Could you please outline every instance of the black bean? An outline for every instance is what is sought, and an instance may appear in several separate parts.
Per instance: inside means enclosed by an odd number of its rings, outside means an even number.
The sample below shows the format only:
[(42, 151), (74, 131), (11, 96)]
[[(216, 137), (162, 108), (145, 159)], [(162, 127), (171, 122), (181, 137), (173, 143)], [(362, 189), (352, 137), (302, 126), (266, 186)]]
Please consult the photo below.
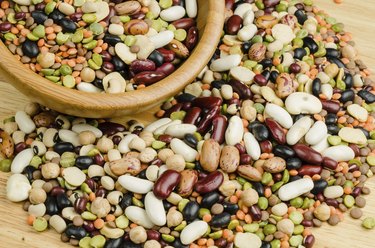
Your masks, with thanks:
[(299, 169), (302, 165), (302, 163), (301, 159), (300, 159), (296, 157), (291, 157), (293, 158), (288, 158), (286, 161), (286, 168), (289, 170), (295, 169), (295, 170)]
[(61, 19), (59, 23), (61, 26), (63, 30), (63, 32), (72, 33), (74, 33), (75, 32), (77, 28), (75, 23), (71, 20), (66, 18), (62, 18), (64, 19)]
[(274, 145), (273, 152), (275, 156), (277, 156), (281, 157), (285, 159), (287, 159), (295, 156), (295, 153), (293, 149), (285, 145), (276, 145), (275, 147)]
[(301, 179), (301, 176), (295, 175), (297, 176), (292, 176), (289, 178), (289, 182), (297, 181), (297, 180)]
[(360, 90), (357, 94), (364, 100), (365, 100), (366, 103), (371, 104), (371, 103), (375, 102), (375, 95), (368, 91), (364, 90)]
[(336, 49), (332, 48), (326, 48), (326, 56), (329, 57), (333, 57), (338, 58), (340, 56), (340, 52)]
[(269, 135), (269, 132), (266, 126), (261, 124), (257, 125), (252, 128), (252, 133), (253, 133), (255, 138), (259, 141), (263, 141), (268, 139)]
[(248, 53), (249, 50), (252, 44), (249, 42), (244, 42), (241, 47), (243, 52), (244, 53)]
[(328, 61), (335, 64), (340, 68), (346, 68), (345, 64), (339, 59), (338, 58), (328, 57)]
[(193, 201), (189, 201), (184, 208), (182, 212), (184, 219), (189, 222), (194, 220), (198, 217), (199, 211), (199, 204), (197, 202)]
[(56, 197), (57, 207), (58, 205), (59, 210), (61, 210), (67, 207), (71, 207), (72, 206), (71, 202), (67, 196), (66, 194), (58, 194)]
[(33, 166), (29, 165), (25, 167), (22, 173), (24, 175), (25, 175), (30, 182), (33, 180), (33, 172), (37, 169)]
[(259, 206), (255, 205), (253, 205), (250, 207), (250, 211), (249, 211), (251, 216), (254, 221), (258, 221), (261, 220), (262, 214), (261, 210), (260, 210)]
[(105, 135), (110, 136), (114, 135), (116, 133), (120, 132), (124, 132), (126, 129), (124, 125), (117, 123), (108, 121), (108, 122), (99, 123), (98, 127)]
[(72, 143), (68, 142), (59, 142), (61, 143), (56, 143), (53, 148), (53, 150), (59, 154), (60, 155), (61, 155), (65, 152), (74, 152), (74, 145)]
[(118, 43), (122, 42), (121, 38), (117, 36), (109, 34), (106, 34), (103, 38), (103, 40), (104, 42), (110, 44), (108, 45), (114, 46)]
[(186, 134), (184, 137), (184, 142), (188, 145), (193, 148), (196, 148), (198, 143), (198, 141), (196, 137), (192, 134)]
[(222, 204), (224, 208), (224, 211), (229, 213), (233, 215), (237, 213), (236, 212), (239, 210), (239, 206), (236, 204), (231, 203), (229, 202), (225, 202), (225, 200)]
[(146, 169), (145, 169), (141, 171), (140, 171), (138, 175), (137, 176), (142, 179), (147, 179), (146, 174)]
[(262, 244), (260, 248), (271, 248), (272, 247), (270, 243), (271, 242), (263, 241), (262, 240)]
[(39, 24), (43, 24), (48, 18), (48, 16), (42, 11), (40, 11), (36, 10), (31, 13), (32, 18), (33, 18), (35, 23)]
[(211, 82), (211, 86), (214, 88), (218, 89), (222, 89), (220, 88), (225, 84), (227, 83), (223, 80), (215, 80)]
[(349, 73), (345, 73), (344, 76), (343, 80), (344, 80), (346, 88), (347, 89), (349, 89), (353, 87), (354, 81), (352, 75)]
[(175, 99), (179, 102), (190, 102), (194, 100), (197, 97), (193, 95), (188, 93), (184, 93), (182, 94), (181, 94), (175, 97)]
[(163, 206), (166, 211), (168, 211), (173, 205), (167, 201), (164, 200), (163, 202)]
[(136, 244), (128, 240), (125, 240), (122, 245), (121, 248), (142, 248), (142, 245), (140, 244)]
[(182, 244), (180, 239), (178, 238), (176, 238), (172, 244), (174, 248), (186, 248), (190, 247), (188, 245), (184, 245)]
[(319, 95), (321, 92), (321, 80), (319, 78), (315, 78), (312, 83), (312, 92), (314, 96), (319, 97)]
[(273, 64), (272, 59), (266, 58), (259, 62), (263, 67), (263, 69), (270, 68), (274, 65)]
[(222, 227), (226, 227), (229, 223), (231, 219), (231, 214), (227, 213), (228, 212), (223, 212), (223, 213), (216, 215), (214, 215), (210, 223), (211, 226), (217, 228)]
[(82, 170), (88, 169), (90, 165), (92, 165), (94, 162), (92, 158), (93, 157), (87, 156), (78, 156), (76, 159), (76, 165), (75, 163), (76, 167), (77, 167)]
[(278, 71), (274, 70), (273, 69), (270, 73), (270, 78), (268, 79), (270, 79), (272, 83), (276, 83), (276, 80), (279, 75)]
[(162, 54), (159, 51), (155, 50), (149, 55), (148, 59), (153, 61), (156, 65), (157, 67), (161, 66), (164, 62), (164, 58)]
[(60, 21), (64, 18), (65, 18), (65, 15), (61, 12), (58, 10), (56, 9), (49, 14), (49, 18), (51, 18), (55, 23), (59, 24)]
[(65, 234), (70, 238), (78, 239), (79, 240), (83, 238), (88, 234), (84, 228), (79, 226), (75, 226), (71, 224), (71, 225), (68, 226), (65, 231)]
[(317, 44), (314, 39), (313, 39), (310, 37), (305, 37), (303, 40), (303, 47), (308, 47), (310, 50), (311, 54), (315, 53), (317, 52), (319, 48)]
[(353, 90), (349, 89), (341, 92), (340, 102), (345, 103), (349, 101), (353, 101), (355, 96), (355, 94)]
[(46, 201), (44, 203), (46, 207), (46, 214), (50, 215), (51, 216), (59, 213), (59, 209), (57, 205), (57, 202), (56, 197), (51, 196), (47, 196)]
[(299, 10), (295, 11), (294, 15), (296, 16), (299, 24), (303, 25), (306, 20), (307, 20), (307, 16), (305, 12), (303, 10), (297, 9)]
[(296, 48), (294, 51), (294, 58), (300, 60), (302, 60), (303, 57), (307, 55), (307, 53), (305, 49), (303, 48)]
[(315, 195), (316, 195), (324, 191), (324, 189), (328, 186), (328, 182), (327, 181), (323, 179), (318, 179), (320, 180), (315, 180), (314, 182), (314, 186), (312, 190), (310, 192)]
[(28, 39), (27, 38), (23, 44), (22, 42), (22, 51), (24, 55), (30, 58), (36, 58), (39, 53), (39, 49), (37, 43)]
[(340, 129), (337, 125), (331, 124), (329, 125), (327, 125), (328, 133), (334, 135), (338, 134), (338, 133)]
[(123, 210), (128, 207), (132, 205), (132, 195), (131, 193), (128, 193), (124, 194), (122, 199), (119, 204), (120, 206)]
[(92, 83), (94, 86), (100, 89), (104, 89), (104, 88), (103, 84), (102, 79), (96, 78), (95, 79)]
[(262, 183), (258, 182), (252, 182), (253, 188), (255, 190), (256, 190), (259, 196), (264, 196), (264, 187)]
[(122, 238), (112, 239), (108, 239), (105, 244), (104, 248), (121, 248), (123, 242), (123, 238), (121, 237)]
[(263, 75), (267, 82), (268, 82), (269, 78), (270, 80), (271, 72), (268, 70), (264, 70), (261, 74)]
[(337, 118), (336, 114), (330, 113), (328, 113), (325, 118), (325, 123), (328, 124), (335, 124), (337, 120)]
[(209, 209), (216, 203), (219, 201), (220, 196), (218, 192), (214, 191), (209, 193), (208, 193), (203, 196), (201, 203), (201, 207)]

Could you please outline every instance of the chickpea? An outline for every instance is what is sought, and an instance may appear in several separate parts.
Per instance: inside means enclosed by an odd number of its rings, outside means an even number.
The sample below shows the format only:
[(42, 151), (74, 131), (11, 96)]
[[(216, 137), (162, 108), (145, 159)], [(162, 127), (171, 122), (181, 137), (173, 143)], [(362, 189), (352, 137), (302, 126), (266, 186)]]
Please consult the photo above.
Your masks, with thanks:
[(129, 235), (130, 239), (133, 243), (138, 244), (144, 243), (147, 239), (147, 233), (143, 226), (138, 226), (136, 227), (131, 229), (129, 233)]

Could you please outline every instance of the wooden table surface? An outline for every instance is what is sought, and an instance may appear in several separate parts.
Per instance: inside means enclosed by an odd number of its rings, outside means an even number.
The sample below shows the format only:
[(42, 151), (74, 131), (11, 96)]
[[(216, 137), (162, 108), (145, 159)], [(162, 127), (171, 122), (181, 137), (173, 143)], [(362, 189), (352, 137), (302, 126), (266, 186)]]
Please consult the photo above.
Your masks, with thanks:
[[(12, 203), (5, 198), (5, 187), (8, 174), (0, 173), (0, 217), (2, 222), (0, 225), (0, 248), (6, 248), (10, 247), (21, 248), (39, 248), (72, 247), (59, 241), (59, 234), (51, 230), (41, 233), (37, 233), (31, 227), (26, 224), (27, 213), (22, 210), (22, 204), (18, 204)], [(321, 9), (324, 9), (334, 17), (345, 24), (346, 30), (352, 33), (361, 57), (370, 69), (375, 73), (375, 48), (374, 44), (375, 36), (375, 26), (373, 18), (375, 11), (375, 0), (355, 0), (357, 1), (344, 0), (344, 4), (338, 5), (334, 4), (332, 0), (317, 0), (316, 2)], [(347, 216), (344, 221), (337, 226), (333, 227), (326, 225), (319, 229), (315, 228), (313, 232), (316, 238), (316, 247), (320, 248), (324, 247), (329, 248), (366, 248), (375, 247), (375, 231), (364, 230), (361, 226), (361, 220), (354, 220)], [(28, 100), (25, 96), (19, 93), (12, 87), (0, 81), (0, 120), (13, 115), (15, 111), (23, 109)], [(364, 213), (362, 219), (368, 216), (375, 216), (375, 177), (368, 181), (367, 186), (371, 188), (373, 193), (366, 197), (367, 201), (367, 206), (363, 209)], [(151, 110), (150, 112), (131, 117), (146, 122), (154, 119)], [(125, 117), (120, 121), (125, 121)]]

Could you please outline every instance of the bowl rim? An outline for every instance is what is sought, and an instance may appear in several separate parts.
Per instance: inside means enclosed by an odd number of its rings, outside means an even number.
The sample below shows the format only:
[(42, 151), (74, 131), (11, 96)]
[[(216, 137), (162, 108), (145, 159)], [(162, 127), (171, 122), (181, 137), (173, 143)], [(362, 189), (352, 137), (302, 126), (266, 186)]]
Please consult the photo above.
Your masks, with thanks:
[[(73, 108), (82, 108), (83, 103), (85, 109), (90, 110), (132, 110), (131, 112), (136, 112), (146, 106), (154, 106), (162, 99), (164, 100), (182, 90), (187, 84), (192, 82), (198, 74), (207, 64), (215, 50), (220, 39), (224, 22), (224, 0), (208, 0), (208, 12), (206, 21), (203, 28), (204, 31), (197, 45), (189, 57), (178, 69), (168, 76), (160, 81), (143, 89), (127, 92), (114, 94), (85, 92), (55, 84), (28, 68), (12, 54), (2, 41), (0, 41), (0, 51), (7, 50), (6, 52), (2, 52), (2, 59), (0, 59), (0, 66), (2, 70), (8, 73), (13, 80), (20, 81), (12, 84), (18, 89), (25, 94), (36, 100), (50, 108), (51, 102), (42, 99), (48, 97), (48, 98), (55, 97), (54, 104), (68, 105)], [(185, 83), (173, 83), (183, 81)]]

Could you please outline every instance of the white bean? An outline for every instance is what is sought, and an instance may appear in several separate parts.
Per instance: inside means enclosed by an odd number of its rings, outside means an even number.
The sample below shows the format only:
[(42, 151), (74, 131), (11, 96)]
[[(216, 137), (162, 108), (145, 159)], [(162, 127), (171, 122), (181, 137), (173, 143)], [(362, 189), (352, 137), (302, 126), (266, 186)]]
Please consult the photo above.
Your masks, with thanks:
[(63, 218), (58, 215), (54, 215), (49, 219), (49, 223), (52, 228), (58, 233), (60, 233), (60, 234), (64, 232), (67, 226), (66, 223)]
[(354, 152), (350, 147), (343, 145), (336, 145), (338, 146), (333, 146), (326, 149), (322, 152), (322, 154), (324, 157), (328, 157), (337, 161), (337, 162), (348, 161), (354, 158), (355, 156)]
[(283, 201), (288, 201), (292, 199), (308, 192), (312, 189), (313, 189), (314, 185), (313, 180), (310, 178), (303, 178), (298, 180), (288, 183), (284, 185), (278, 190), (278, 194), (279, 198)]
[(294, 124), (289, 130), (287, 133), (286, 138), (287, 142), (289, 145), (293, 145), (297, 143), (309, 130), (313, 123), (313, 120), (308, 116), (306, 116), (301, 118), (297, 121)]
[(244, 41), (248, 41), (254, 37), (258, 30), (257, 26), (251, 23), (252, 24), (245, 25), (238, 31), (237, 36), (239, 40)]
[(182, 231), (180, 236), (181, 242), (182, 244), (187, 245), (191, 244), (193, 242), (201, 237), (206, 233), (208, 228), (208, 224), (206, 222), (202, 221), (194, 221), (185, 227)]
[(77, 85), (76, 86), (79, 91), (94, 93), (98, 93), (103, 91), (101, 89), (94, 86), (93, 84), (85, 82), (82, 82)]
[(181, 140), (177, 138), (173, 138), (170, 143), (170, 146), (174, 153), (182, 155), (187, 162), (194, 162), (197, 155), (197, 151), (189, 146), (184, 142)]
[(156, 129), (153, 133), (155, 135), (160, 135), (164, 134), (165, 131), (169, 126), (181, 124), (183, 122), (180, 120), (174, 120), (172, 121), (167, 123), (163, 125)]
[(354, 128), (346, 127), (342, 127), (344, 128), (341, 128), (338, 134), (338, 135), (342, 140), (346, 142), (360, 145), (364, 145), (367, 143), (367, 139), (365, 135), (362, 130)]
[(316, 145), (317, 144), (321, 141), (327, 136), (327, 132), (328, 132), (326, 124), (322, 121), (318, 121), (314, 123), (314, 124), (305, 136), (305, 140), (308, 144), (312, 145)]
[(172, 31), (168, 30), (164, 31), (162, 31), (158, 33), (155, 35), (149, 37), (149, 38), (154, 45), (156, 50), (157, 49), (163, 47), (170, 43), (173, 39), (174, 38), (174, 34)]
[(164, 21), (171, 22), (175, 21), (184, 17), (186, 12), (185, 10), (186, 9), (181, 6), (172, 6), (171, 8), (165, 9), (160, 12), (160, 16)]
[(26, 166), (27, 167), (30, 163), (30, 162), (34, 155), (32, 147), (27, 149), (25, 149), (16, 155), (11, 164), (11, 172), (14, 174), (18, 173), (22, 173), (22, 172)]
[(210, 69), (215, 72), (221, 72), (230, 70), (233, 67), (238, 66), (241, 62), (242, 57), (238, 54), (232, 54), (234, 55), (229, 55), (218, 59), (213, 61), (210, 66)]
[(147, 193), (144, 200), (146, 213), (149, 218), (154, 224), (158, 226), (162, 226), (166, 224), (166, 215), (163, 204), (163, 201), (159, 199), (155, 196), (153, 192), (148, 192), (150, 193)]
[(234, 14), (235, 15), (239, 15), (242, 19), (244, 16), (247, 12), (252, 10), (252, 5), (249, 3), (245, 3), (238, 5), (239, 6), (235, 9)]
[(68, 167), (63, 170), (62, 175), (66, 182), (73, 186), (79, 186), (85, 181), (86, 177), (86, 176), (79, 168), (75, 167)]
[(303, 92), (296, 92), (291, 94), (286, 98), (285, 103), (286, 108), (289, 113), (294, 115), (303, 114), (315, 114), (319, 113), (322, 109), (322, 105), (319, 99), (313, 95)]
[(186, 10), (188, 17), (193, 18), (195, 18), (197, 15), (198, 9), (197, 4), (197, 0), (185, 0), (185, 1)]
[(196, 132), (197, 128), (195, 125), (191, 124), (181, 123), (183, 124), (172, 125), (167, 128), (164, 133), (173, 137), (179, 138), (183, 138), (186, 134), (194, 134), (192, 133)]
[(252, 10), (248, 10), (244, 15), (243, 20), (243, 25), (246, 26), (252, 24), (253, 24), (254, 19), (255, 15), (254, 17), (254, 12)]
[(246, 132), (243, 138), (245, 147), (247, 152), (251, 157), (254, 160), (258, 160), (261, 154), (261, 151), (260, 146), (258, 142), (255, 138), (253, 134), (249, 132)]
[(282, 126), (285, 128), (289, 129), (293, 124), (293, 120), (290, 114), (283, 108), (275, 104), (271, 103), (267, 103), (264, 111), (268, 116), (272, 118)]
[(66, 142), (70, 142), (71, 143), (75, 146), (80, 146), (79, 138), (77, 133), (70, 130), (61, 129), (60, 131), (59, 129), (59, 137), (62, 141)]
[(23, 111), (17, 111), (15, 115), (15, 121), (17, 124), (20, 130), (27, 134), (29, 134), (33, 132), (35, 130), (36, 126), (30, 116)]
[(334, 199), (339, 197), (343, 195), (344, 194), (343, 187), (337, 185), (326, 187), (323, 193), (326, 198)]
[(120, 42), (115, 45), (115, 52), (122, 61), (129, 65), (132, 62), (137, 59), (137, 54), (131, 52), (129, 47), (125, 44), (121, 42)]
[(144, 130), (146, 131), (153, 132), (158, 128), (162, 126), (171, 122), (172, 120), (169, 118), (162, 118), (158, 120), (154, 122), (153, 122), (146, 127), (145, 128)]
[(256, 234), (252, 233), (236, 233), (234, 241), (235, 246), (239, 248), (259, 248), (262, 246), (262, 242), (260, 238)]
[(6, 189), (7, 199), (13, 202), (18, 202), (26, 200), (29, 196), (29, 192), (31, 188), (30, 182), (29, 181), (25, 175), (21, 174), (12, 174), (8, 179)]
[(101, 130), (95, 127), (88, 124), (76, 124), (72, 126), (72, 131), (77, 132), (75, 133), (80, 133), (84, 131), (89, 131), (93, 132), (96, 137), (96, 138), (100, 138), (103, 134)]
[(315, 150), (316, 151), (321, 153), (322, 152), (330, 146), (327, 139), (330, 135), (328, 133), (320, 142), (316, 144), (311, 146), (311, 148)]
[(119, 36), (124, 34), (124, 29), (123, 25), (113, 23), (109, 25), (108, 30), (109, 33), (114, 35), (118, 35)]
[(127, 135), (122, 139), (118, 145), (117, 149), (118, 149), (120, 153), (124, 154), (130, 151), (129, 144), (132, 140), (133, 139), (138, 136), (134, 134), (129, 134)]
[(125, 214), (128, 219), (133, 222), (146, 228), (151, 229), (154, 225), (148, 217), (148, 216), (145, 210), (139, 207), (135, 206), (130, 206), (125, 209)]
[(250, 84), (252, 82), (255, 75), (255, 73), (249, 69), (245, 67), (241, 66), (235, 66), (230, 69), (230, 75), (234, 78), (246, 84)]
[(331, 100), (331, 99), (333, 95), (333, 89), (331, 85), (329, 84), (322, 84), (321, 86), (321, 90), (322, 94), (324, 94), (326, 96), (327, 100)]
[(229, 120), (228, 126), (225, 132), (225, 140), (228, 145), (234, 145), (238, 143), (242, 140), (243, 134), (244, 132), (243, 123), (240, 117), (236, 116), (232, 116)]
[(118, 182), (120, 183), (122, 187), (129, 191), (140, 194), (145, 194), (152, 190), (154, 183), (148, 180), (143, 179), (128, 175), (123, 175), (118, 178)]

